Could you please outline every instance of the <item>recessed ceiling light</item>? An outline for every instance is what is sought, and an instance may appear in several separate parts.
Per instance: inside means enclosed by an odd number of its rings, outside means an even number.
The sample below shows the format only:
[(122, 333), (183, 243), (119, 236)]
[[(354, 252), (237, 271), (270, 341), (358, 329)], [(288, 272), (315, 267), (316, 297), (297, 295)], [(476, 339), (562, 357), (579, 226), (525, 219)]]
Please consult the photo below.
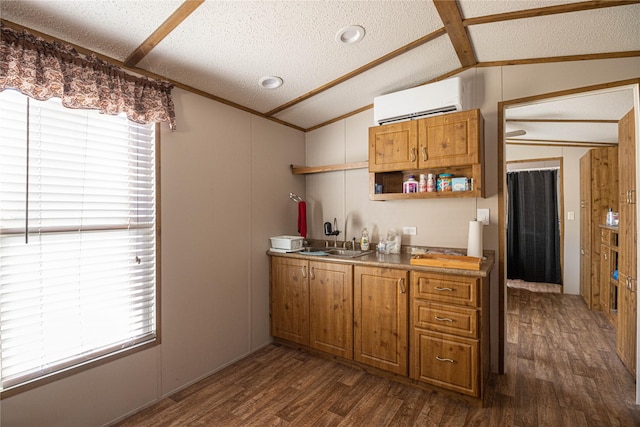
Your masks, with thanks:
[(259, 84), (260, 86), (267, 89), (275, 89), (279, 87), (283, 84), (283, 79), (279, 77), (275, 76), (265, 76), (261, 78), (260, 77)]
[(365, 31), (363, 27), (356, 25), (351, 25), (346, 27), (345, 27), (338, 31), (335, 37), (336, 41), (341, 43), (348, 44), (353, 44), (359, 42), (365, 36)]

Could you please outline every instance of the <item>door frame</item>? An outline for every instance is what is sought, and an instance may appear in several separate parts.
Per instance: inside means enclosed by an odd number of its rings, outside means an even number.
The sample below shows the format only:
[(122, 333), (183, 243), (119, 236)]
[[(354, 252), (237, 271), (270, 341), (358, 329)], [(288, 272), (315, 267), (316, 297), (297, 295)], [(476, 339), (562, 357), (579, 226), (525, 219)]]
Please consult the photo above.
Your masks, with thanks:
[[(506, 242), (505, 215), (506, 209), (505, 205), (506, 173), (505, 148), (505, 119), (504, 114), (505, 108), (514, 105), (533, 102), (551, 98), (560, 97), (588, 92), (617, 88), (625, 86), (632, 86), (640, 84), (640, 78), (637, 78), (565, 90), (502, 101), (498, 102), (497, 112), (498, 116), (497, 124), (498, 128), (498, 205), (498, 304), (499, 309), (498, 318), (498, 372), (504, 374), (505, 370), (506, 350), (506, 265), (505, 258)], [(636, 402), (640, 402), (640, 385), (637, 381), (636, 394)], [(636, 109), (636, 123), (640, 113)], [(638, 103), (637, 97), (634, 96), (634, 104)], [(640, 368), (637, 374), (640, 378)], [(640, 181), (640, 172), (637, 177)], [(637, 151), (640, 156), (640, 150)]]

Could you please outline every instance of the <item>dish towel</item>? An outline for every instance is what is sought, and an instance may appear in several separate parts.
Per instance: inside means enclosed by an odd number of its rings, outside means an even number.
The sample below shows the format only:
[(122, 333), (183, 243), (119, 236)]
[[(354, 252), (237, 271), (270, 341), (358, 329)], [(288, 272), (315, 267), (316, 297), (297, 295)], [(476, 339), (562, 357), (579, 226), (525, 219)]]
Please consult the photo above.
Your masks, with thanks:
[(306, 213), (306, 202), (302, 201), (301, 200), (298, 204), (298, 231), (303, 238), (306, 238), (307, 234)]

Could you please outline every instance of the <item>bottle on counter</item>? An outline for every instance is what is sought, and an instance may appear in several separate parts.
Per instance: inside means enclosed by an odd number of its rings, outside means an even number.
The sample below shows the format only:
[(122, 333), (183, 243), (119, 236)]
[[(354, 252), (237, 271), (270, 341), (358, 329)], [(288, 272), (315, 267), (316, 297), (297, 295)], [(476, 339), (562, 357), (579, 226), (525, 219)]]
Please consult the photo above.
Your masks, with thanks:
[(403, 193), (416, 193), (418, 190), (418, 183), (416, 180), (414, 175), (409, 175), (408, 179), (403, 183)]
[(360, 246), (363, 251), (369, 250), (369, 237), (368, 232), (366, 227), (365, 227), (362, 232), (360, 242)]
[(427, 178), (426, 174), (420, 174), (419, 185), (419, 190), (418, 190), (420, 193), (427, 192)]

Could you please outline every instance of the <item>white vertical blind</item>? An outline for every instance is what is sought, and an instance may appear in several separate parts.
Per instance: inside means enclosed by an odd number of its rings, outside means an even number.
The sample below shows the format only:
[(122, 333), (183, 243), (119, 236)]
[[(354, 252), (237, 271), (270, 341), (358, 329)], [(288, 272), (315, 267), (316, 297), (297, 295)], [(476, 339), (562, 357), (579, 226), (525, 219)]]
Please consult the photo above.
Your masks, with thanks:
[(153, 125), (139, 125), (119, 116), (102, 115), (95, 111), (65, 109), (57, 98), (40, 103), (9, 89), (0, 93), (0, 372), (3, 388), (11, 387), (129, 347), (155, 339), (156, 313), (155, 134)]

